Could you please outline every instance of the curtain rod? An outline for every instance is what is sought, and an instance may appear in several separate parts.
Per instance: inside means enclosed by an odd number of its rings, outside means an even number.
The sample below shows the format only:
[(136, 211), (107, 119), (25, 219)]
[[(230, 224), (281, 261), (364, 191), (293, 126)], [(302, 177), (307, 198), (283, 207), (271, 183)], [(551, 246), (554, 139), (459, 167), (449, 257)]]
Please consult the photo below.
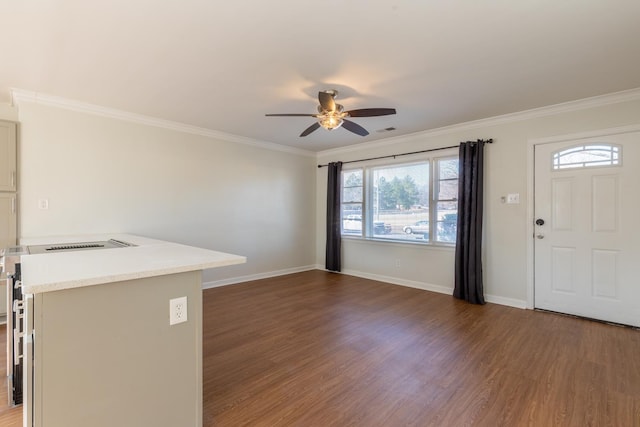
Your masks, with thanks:
[[(382, 159), (389, 158), (397, 158), (395, 157), (410, 155), (423, 153), (442, 150), (455, 148), (459, 148), (459, 144), (454, 146), (443, 147), (437, 148), (424, 150), (405, 153), (375, 157), (363, 159), (342, 162), (342, 164), (346, 164), (366, 161)], [(471, 142), (482, 142), (490, 144), (493, 143), (493, 139), (489, 139), (485, 140), (478, 139), (479, 140)], [(327, 167), (329, 164), (317, 165), (318, 168)]]

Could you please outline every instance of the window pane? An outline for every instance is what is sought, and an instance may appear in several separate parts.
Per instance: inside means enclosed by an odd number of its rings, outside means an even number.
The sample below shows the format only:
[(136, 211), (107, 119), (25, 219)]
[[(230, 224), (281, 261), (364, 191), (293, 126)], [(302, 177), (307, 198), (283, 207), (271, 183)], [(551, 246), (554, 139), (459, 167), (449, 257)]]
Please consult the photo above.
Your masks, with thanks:
[(456, 239), (457, 221), (457, 202), (439, 202), (437, 206), (438, 216), (436, 231), (436, 240), (440, 242), (449, 243), (455, 243)]
[(358, 170), (343, 171), (343, 188), (352, 187), (362, 187), (363, 183), (363, 169), (356, 169)]
[(343, 192), (342, 200), (344, 203), (355, 202), (362, 202), (363, 191), (362, 187), (348, 187), (350, 188), (344, 187)]
[(445, 243), (455, 243), (456, 236), (457, 218), (458, 176), (459, 162), (457, 158), (455, 159), (442, 159), (438, 160), (439, 180), (436, 184), (438, 191), (436, 210), (436, 214), (435, 241)]
[(343, 171), (342, 176), (342, 193), (341, 214), (342, 222), (341, 226), (343, 235), (358, 236), (363, 236), (363, 217), (362, 213), (363, 203), (363, 179), (364, 169), (355, 169), (351, 170)]
[(610, 166), (619, 164), (619, 146), (599, 144), (600, 145), (590, 145), (574, 147), (557, 152), (553, 154), (553, 169), (575, 168), (595, 166)]
[(345, 234), (355, 236), (362, 236), (363, 227), (362, 214), (362, 204), (342, 204), (342, 234)]
[(409, 240), (413, 240), (422, 238), (424, 240), (429, 240), (430, 223), (429, 225), (428, 215), (427, 218), (416, 221), (412, 221), (403, 226), (403, 232), (408, 236)]
[(454, 180), (439, 181), (438, 200), (456, 200), (458, 196), (458, 179)]
[[(373, 169), (371, 177), (372, 184), (371, 203), (369, 210), (371, 221), (370, 227), (373, 237), (383, 239), (428, 241), (429, 235), (429, 163), (424, 163), (405, 165), (397, 165)], [(426, 227), (424, 224), (416, 225), (419, 221), (426, 222)]]
[(439, 179), (457, 179), (458, 177), (459, 165), (459, 161), (456, 157), (455, 159), (447, 159), (439, 160)]
[(343, 204), (342, 207), (342, 218), (345, 219), (349, 216), (352, 220), (356, 216), (361, 218), (362, 216), (362, 205), (358, 203), (359, 204)]

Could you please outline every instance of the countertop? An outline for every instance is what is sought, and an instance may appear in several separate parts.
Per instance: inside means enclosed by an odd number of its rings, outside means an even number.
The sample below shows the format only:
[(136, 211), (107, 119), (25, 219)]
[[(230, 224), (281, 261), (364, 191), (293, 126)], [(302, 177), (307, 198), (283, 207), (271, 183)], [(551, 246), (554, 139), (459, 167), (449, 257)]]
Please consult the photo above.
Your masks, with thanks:
[(98, 241), (117, 239), (137, 246), (121, 248), (64, 252), (58, 253), (26, 255), (21, 256), (23, 294), (33, 294), (108, 283), (219, 267), (245, 263), (246, 257), (127, 234), (102, 234), (100, 235), (60, 236), (21, 239), (20, 244), (24, 246), (33, 245)]

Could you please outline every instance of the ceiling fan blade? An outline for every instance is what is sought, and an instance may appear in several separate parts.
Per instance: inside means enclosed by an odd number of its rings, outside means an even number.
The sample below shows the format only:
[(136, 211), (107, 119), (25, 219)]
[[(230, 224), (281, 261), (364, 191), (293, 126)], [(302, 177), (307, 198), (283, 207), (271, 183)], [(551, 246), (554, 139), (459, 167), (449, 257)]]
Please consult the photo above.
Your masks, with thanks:
[(303, 131), (300, 135), (300, 137), (304, 137), (308, 135), (316, 130), (320, 127), (320, 123), (316, 122)]
[(369, 132), (361, 126), (351, 121), (344, 119), (343, 120), (342, 127), (352, 132), (361, 136), (365, 136), (369, 134)]
[(366, 108), (362, 109), (358, 109), (347, 111), (350, 117), (369, 117), (378, 116), (391, 115), (396, 114), (396, 110), (393, 108)]
[(335, 111), (336, 107), (336, 105), (334, 99), (335, 93), (330, 92), (326, 92), (320, 91), (318, 95), (319, 102), (323, 110), (328, 111)]
[(315, 114), (308, 114), (300, 113), (302, 114), (294, 113), (285, 113), (281, 114), (265, 114), (265, 116), (287, 116), (306, 117), (316, 117), (319, 115)]

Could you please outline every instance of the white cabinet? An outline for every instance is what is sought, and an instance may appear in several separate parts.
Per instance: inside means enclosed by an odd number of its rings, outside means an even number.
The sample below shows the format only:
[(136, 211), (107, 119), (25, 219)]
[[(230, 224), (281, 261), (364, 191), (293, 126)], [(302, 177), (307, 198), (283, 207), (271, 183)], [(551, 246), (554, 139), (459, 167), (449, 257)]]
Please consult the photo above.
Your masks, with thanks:
[[(0, 248), (16, 245), (17, 216), (16, 213), (16, 197), (15, 193), (0, 193)], [(7, 309), (6, 288), (5, 275), (3, 271), (0, 275), (0, 320), (6, 315)]]
[(0, 192), (14, 192), (18, 189), (16, 184), (17, 176), (17, 170), (16, 166), (17, 162), (16, 151), (17, 146), (16, 131), (16, 122), (0, 121)]
[(0, 193), (0, 248), (4, 248), (8, 246), (12, 246), (16, 244), (17, 216), (17, 202), (15, 193)]
[[(9, 246), (15, 246), (17, 237), (17, 181), (17, 150), (16, 123), (0, 120), (0, 249)], [(4, 272), (0, 274), (0, 321), (6, 314), (6, 286), (4, 280), (5, 276)]]
[(8, 246), (16, 245), (17, 229), (17, 158), (16, 123), (0, 120), (0, 248), (4, 248)]

